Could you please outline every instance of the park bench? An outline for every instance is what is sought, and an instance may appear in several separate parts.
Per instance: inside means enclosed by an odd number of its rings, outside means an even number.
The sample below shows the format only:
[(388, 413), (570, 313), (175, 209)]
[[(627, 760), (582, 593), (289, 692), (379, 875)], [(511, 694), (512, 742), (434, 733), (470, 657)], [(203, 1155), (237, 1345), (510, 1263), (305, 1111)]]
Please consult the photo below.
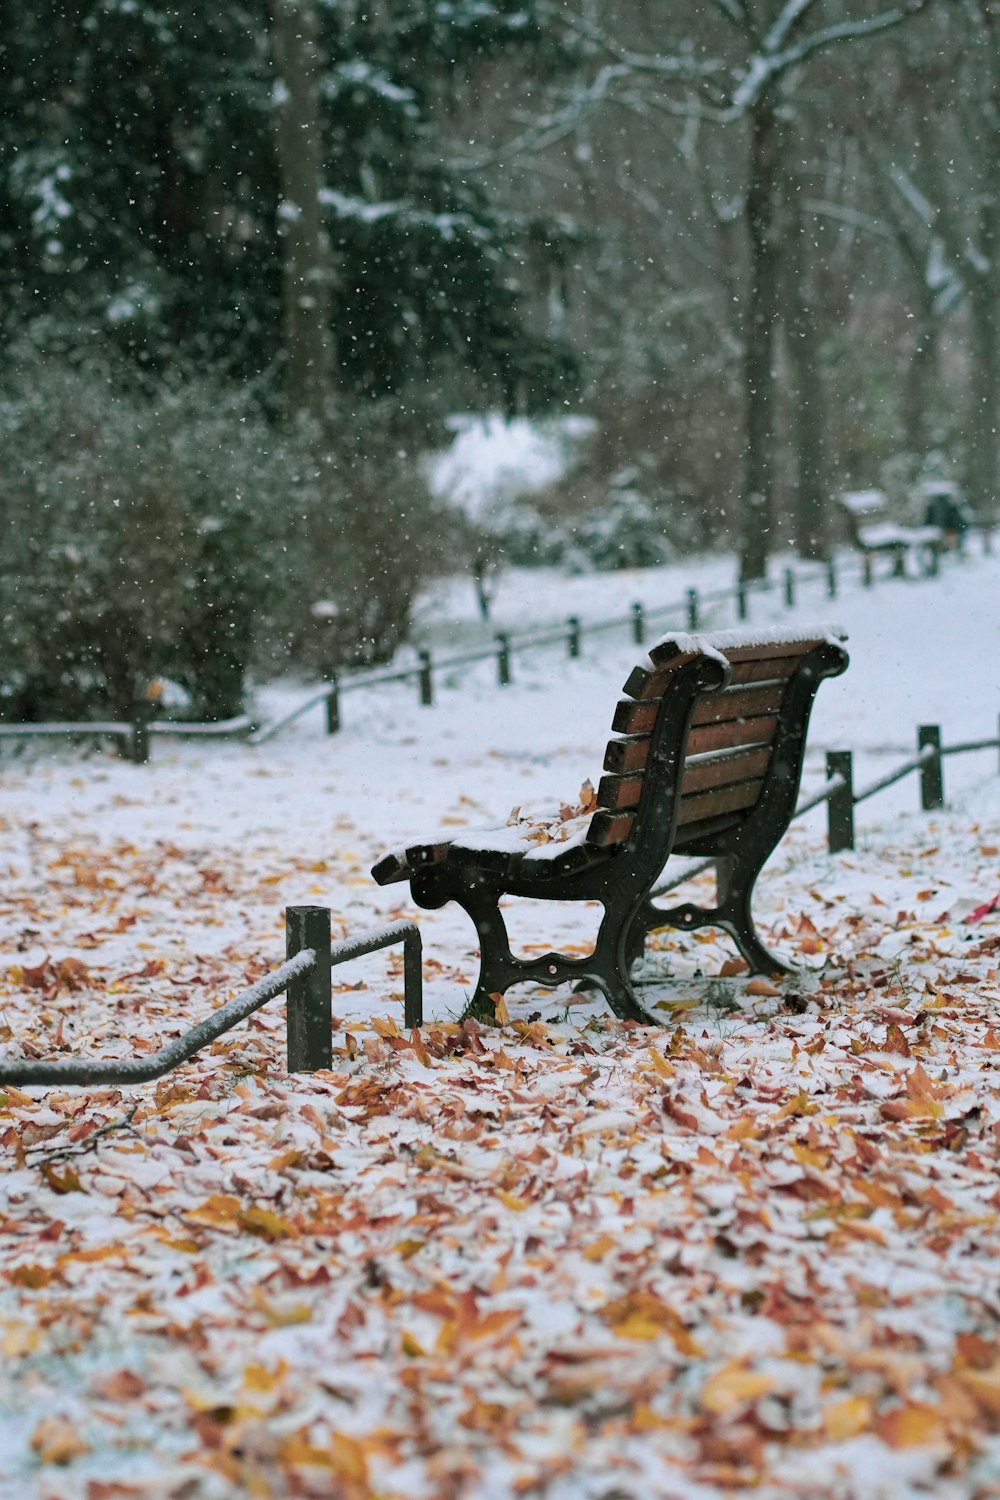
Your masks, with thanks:
[[(482, 967), (467, 1013), (490, 1021), (495, 1015), (494, 999), (516, 983), (595, 985), (620, 1017), (647, 1021), (629, 975), (652, 929), (717, 927), (728, 931), (754, 973), (783, 973), (787, 967), (763, 946), (754, 928), (750, 901), (757, 876), (787, 827), (797, 802), (810, 709), (821, 679), (842, 673), (849, 662), (840, 631), (810, 628), (666, 635), (629, 675), (615, 713), (594, 807), (571, 837), (538, 843), (521, 825), (439, 836), (388, 853), (371, 870), (379, 885), (409, 879), (413, 900), (427, 909), (455, 900), (470, 915), (479, 936)], [(504, 895), (601, 902), (605, 909), (592, 954), (578, 959), (552, 952), (526, 959), (513, 956), (499, 902)], [(649, 897), (670, 855), (710, 857), (716, 864), (716, 905), (658, 908)]]
[(907, 577), (907, 557), (914, 556), (919, 571), (933, 575), (944, 539), (944, 529), (936, 525), (909, 526), (900, 524), (890, 517), (887, 498), (881, 490), (845, 492), (840, 499), (841, 512), (845, 522), (849, 542), (865, 556), (884, 555), (890, 560), (892, 577)]

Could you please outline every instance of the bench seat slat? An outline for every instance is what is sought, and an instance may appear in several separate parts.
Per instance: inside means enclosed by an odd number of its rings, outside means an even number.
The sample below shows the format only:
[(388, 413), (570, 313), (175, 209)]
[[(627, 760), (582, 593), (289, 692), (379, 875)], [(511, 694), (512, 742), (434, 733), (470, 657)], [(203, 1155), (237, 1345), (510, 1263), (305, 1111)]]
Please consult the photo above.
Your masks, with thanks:
[(605, 753), (603, 769), (612, 774), (625, 774), (644, 769), (649, 753), (650, 739), (648, 735), (612, 739), (608, 744)]
[(677, 825), (683, 828), (686, 824), (722, 814), (750, 808), (756, 804), (765, 780), (761, 777), (717, 789), (682, 797)]
[(711, 725), (746, 718), (754, 718), (779, 710), (783, 703), (786, 690), (786, 682), (749, 685), (723, 691), (700, 701), (695, 707), (691, 722), (693, 726)]
[[(747, 648), (725, 653), (731, 665), (730, 681), (732, 685), (790, 677), (799, 665), (802, 655), (814, 646), (815, 642), (799, 642)], [(638, 701), (646, 702), (661, 697), (667, 689), (676, 663), (672, 661), (669, 665), (652, 672), (642, 666), (634, 668), (624, 686), (625, 694)]]
[(773, 680), (783, 680), (791, 676), (800, 663), (800, 658), (795, 656), (773, 656), (763, 659), (749, 659), (732, 665), (730, 683), (732, 687), (740, 685)]
[(687, 754), (692, 755), (739, 746), (747, 746), (770, 743), (776, 732), (778, 721), (777, 716), (769, 715), (751, 718), (738, 718), (730, 721), (699, 727), (693, 727), (689, 732), (687, 743)]
[(793, 657), (801, 657), (824, 642), (824, 636), (794, 641), (789, 640), (725, 649), (724, 654), (729, 662), (734, 665), (748, 661), (766, 660), (774, 658)]
[(678, 827), (672, 853), (695, 856), (719, 854), (719, 836), (741, 826), (747, 816), (743, 810), (733, 812), (695, 821)]
[(746, 781), (751, 778), (762, 777), (768, 768), (771, 755), (770, 745), (731, 753), (725, 753), (693, 763), (687, 763), (681, 782), (681, 794), (683, 798), (695, 793)]
[(610, 846), (624, 843), (631, 832), (635, 821), (635, 816), (632, 812), (617, 813), (601, 809), (592, 817), (587, 836), (588, 842), (600, 848), (606, 848)]
[(600, 807), (610, 811), (616, 811), (636, 807), (640, 799), (645, 778), (642, 773), (625, 775), (605, 775), (600, 781), (597, 793), (597, 800)]

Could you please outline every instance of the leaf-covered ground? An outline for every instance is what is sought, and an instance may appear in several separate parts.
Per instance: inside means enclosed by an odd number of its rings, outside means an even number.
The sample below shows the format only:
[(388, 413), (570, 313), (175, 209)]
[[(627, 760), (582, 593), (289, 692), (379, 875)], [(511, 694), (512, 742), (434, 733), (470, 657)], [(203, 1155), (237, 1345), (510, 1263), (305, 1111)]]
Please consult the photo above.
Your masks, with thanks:
[[(741, 1493), (820, 1500), (983, 1500), (1000, 1495), (1000, 1201), (1000, 779), (987, 755), (955, 787), (949, 812), (925, 816), (868, 805), (857, 854), (828, 857), (818, 822), (794, 829), (761, 882), (756, 910), (763, 936), (806, 972), (777, 985), (745, 980), (724, 939), (659, 936), (647, 960), (642, 994), (662, 1027), (620, 1025), (596, 997), (523, 992), (500, 1030), (454, 1022), (476, 969), (467, 922), (449, 910), (420, 914), (427, 942), (428, 1025), (404, 1035), (398, 954), (339, 970), (333, 1071), (289, 1078), (280, 1000), (161, 1083), (132, 1089), (0, 1090), (0, 1379), (0, 1493), (4, 1500), (198, 1500), (238, 1496), (416, 1500), (701, 1500)], [(155, 1048), (282, 959), (285, 902), (329, 902), (338, 933), (409, 908), (405, 891), (376, 892), (365, 871), (387, 842), (433, 819), (473, 820), (506, 789), (509, 807), (542, 771), (572, 795), (596, 730), (581, 723), (571, 751), (564, 714), (537, 768), (524, 751), (540, 729), (537, 682), (505, 699), (504, 739), (454, 740), (459, 694), (426, 719), (370, 720), (331, 743), (306, 736), (264, 760), (238, 745), (211, 754), (161, 751), (145, 770), (100, 757), (8, 762), (4, 772), (0, 1045), (14, 1056), (131, 1054)], [(523, 942), (581, 944), (580, 911), (548, 905), (523, 917)], [(598, 718), (605, 723), (619, 670), (613, 662)], [(393, 792), (376, 805), (363, 789), (388, 778)], [(873, 754), (887, 726), (871, 723)]]

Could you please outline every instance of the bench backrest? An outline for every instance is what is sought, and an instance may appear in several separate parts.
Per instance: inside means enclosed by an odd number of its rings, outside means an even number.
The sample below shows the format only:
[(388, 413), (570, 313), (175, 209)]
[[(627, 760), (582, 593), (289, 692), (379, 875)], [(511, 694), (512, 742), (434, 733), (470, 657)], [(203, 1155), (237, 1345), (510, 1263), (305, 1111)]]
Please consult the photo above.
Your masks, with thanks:
[[(588, 829), (587, 842), (606, 848), (627, 843), (636, 827), (647, 787), (651, 749), (664, 732), (660, 716), (691, 716), (681, 747), (680, 793), (673, 849), (678, 852), (745, 820), (758, 803), (773, 766), (777, 746), (787, 742), (788, 734), (803, 739), (809, 709), (819, 678), (842, 671), (848, 659), (839, 644), (842, 632), (818, 626), (804, 631), (741, 631), (664, 637), (630, 675), (616, 709), (597, 797), (598, 808)], [(707, 656), (720, 662), (714, 690), (702, 692), (693, 702), (681, 690), (685, 673)], [(791, 685), (805, 676), (811, 684), (794, 711), (795, 724), (786, 723)], [(796, 743), (797, 754), (785, 768), (797, 787), (801, 768), (801, 746)], [(682, 721), (670, 731), (675, 735), (685, 734)]]

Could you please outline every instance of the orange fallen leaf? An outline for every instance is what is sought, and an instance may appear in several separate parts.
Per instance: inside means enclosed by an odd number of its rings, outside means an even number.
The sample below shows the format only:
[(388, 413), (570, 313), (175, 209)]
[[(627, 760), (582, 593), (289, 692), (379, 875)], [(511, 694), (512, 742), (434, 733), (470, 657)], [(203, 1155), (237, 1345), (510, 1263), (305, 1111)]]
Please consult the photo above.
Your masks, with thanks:
[(941, 1414), (937, 1408), (925, 1403), (913, 1402), (893, 1409), (876, 1420), (875, 1429), (879, 1437), (891, 1447), (900, 1448), (923, 1445), (939, 1441), (944, 1434)]
[(745, 993), (756, 997), (780, 997), (781, 991), (772, 982), (762, 977), (757, 977), (750, 980), (746, 986)]

